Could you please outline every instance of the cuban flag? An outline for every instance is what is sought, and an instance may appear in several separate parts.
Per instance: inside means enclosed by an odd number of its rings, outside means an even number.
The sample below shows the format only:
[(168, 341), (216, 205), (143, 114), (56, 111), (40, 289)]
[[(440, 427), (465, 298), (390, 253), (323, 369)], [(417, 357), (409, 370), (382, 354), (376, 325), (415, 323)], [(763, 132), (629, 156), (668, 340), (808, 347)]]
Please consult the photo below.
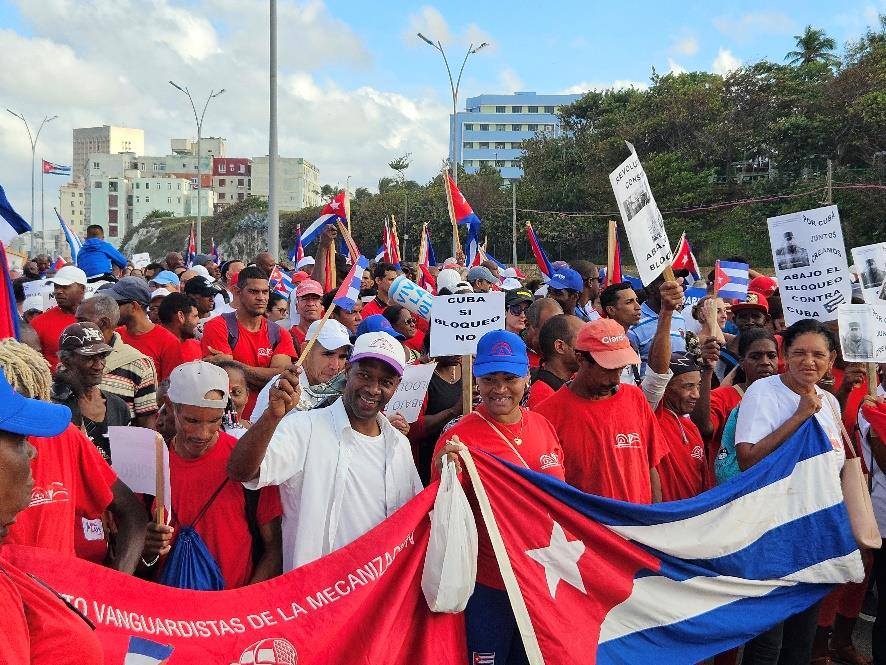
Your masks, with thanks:
[(301, 238), (302, 245), (307, 246), (317, 238), (325, 226), (338, 220), (345, 221), (346, 192), (342, 191), (325, 204), (320, 216), (307, 228)]
[(376, 264), (377, 263), (384, 260), (385, 254), (385, 246), (383, 245), (379, 247), (373, 260)]
[[(780, 447), (748, 471), (693, 499), (650, 505), (633, 504), (586, 494), (557, 479), (477, 453), (465, 460), (514, 611), (530, 663), (595, 663), (599, 665), (682, 665), (699, 662), (737, 646), (823, 598), (837, 584), (864, 579), (864, 569), (843, 500), (836, 453), (821, 426), (812, 417)], [(513, 511), (514, 496), (520, 496), (521, 511)]]
[(289, 274), (285, 271), (281, 269), (280, 265), (275, 265), (269, 278), (269, 285), (272, 290), (288, 298), (294, 286), (294, 284)]
[(383, 231), (383, 245), (384, 249), (383, 260), (394, 265), (399, 271), (400, 267), (400, 259), (398, 241), (395, 230), (386, 218)]
[(31, 226), (16, 212), (7, 199), (4, 189), (0, 185), (0, 217), (3, 221), (0, 224), (0, 242), (7, 246), (12, 239), (21, 234), (31, 231)]
[(747, 297), (747, 290), (749, 279), (749, 265), (745, 263), (723, 261), (717, 260), (715, 265), (714, 278), (714, 293), (726, 300), (746, 301)]
[(76, 264), (79, 253), (83, 243), (73, 230), (65, 222), (56, 208), (53, 208), (59, 222), (61, 228), (71, 251), (72, 263)]
[(54, 262), (52, 268), (53, 266), (53, 271), (57, 272), (59, 270), (66, 265), (66, 261), (59, 255)]
[(436, 291), (436, 281), (430, 270), (431, 266), (436, 266), (436, 255), (431, 240), (428, 223), (424, 223), (419, 247), (417, 264), (420, 273), (418, 281), (419, 286), (425, 288), (433, 293)]
[(184, 255), (185, 266), (188, 268), (192, 267), (194, 261), (197, 253), (194, 223), (192, 222), (189, 234), (187, 239), (187, 243)]
[(296, 228), (296, 236), (293, 245), (288, 254), (289, 261), (296, 265), (304, 258), (304, 250), (302, 242), (301, 225), (299, 224)]
[(70, 176), (72, 172), (72, 167), (70, 166), (59, 165), (43, 159), (42, 162), (42, 170), (43, 174), (61, 175)]
[(532, 227), (531, 223), (527, 221), (526, 226), (526, 230), (529, 244), (537, 265), (541, 271), (544, 281), (548, 281), (554, 271), (553, 267), (541, 245)]
[(468, 226), (468, 234), (465, 246), (465, 257), (467, 266), (472, 266), (476, 255), (479, 249), (479, 237), (481, 221), (458, 188), (448, 171), (445, 174), (447, 186), (447, 193), (451, 204), (454, 220), (458, 226)]
[(349, 272), (338, 289), (333, 299), (334, 304), (344, 310), (351, 312), (359, 296), (362, 275), (364, 270), (368, 267), (368, 260), (360, 254), (354, 263)]
[(701, 279), (701, 271), (684, 231), (681, 237), (673, 256), (672, 267), (674, 270), (683, 269), (687, 269), (694, 280)]
[(133, 636), (129, 640), (129, 645), (122, 665), (161, 665), (167, 662), (174, 650), (172, 646), (165, 645), (142, 638)]
[(216, 265), (220, 265), (221, 261), (220, 258), (218, 245), (214, 242), (214, 236), (211, 240), (211, 249), (210, 254), (213, 259), (213, 263)]

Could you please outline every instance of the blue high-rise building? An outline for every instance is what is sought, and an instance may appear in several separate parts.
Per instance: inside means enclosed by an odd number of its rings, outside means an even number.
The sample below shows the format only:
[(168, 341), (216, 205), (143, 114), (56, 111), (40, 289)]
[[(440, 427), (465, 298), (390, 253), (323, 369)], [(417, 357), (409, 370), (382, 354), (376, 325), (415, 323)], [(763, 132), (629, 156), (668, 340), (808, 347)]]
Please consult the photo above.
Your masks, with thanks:
[(523, 153), (522, 142), (542, 132), (555, 136), (561, 133), (560, 121), (556, 113), (560, 107), (577, 101), (583, 95), (571, 94), (540, 95), (533, 92), (516, 92), (511, 95), (482, 95), (466, 99), (466, 110), (457, 112), (454, 124), (450, 117), (451, 131), (455, 134), (450, 136), (450, 159), (453, 159), (452, 151), (454, 142), (455, 157), (467, 172), (477, 171), (484, 164), (496, 167), (504, 179), (518, 179), (523, 174), (517, 163)]

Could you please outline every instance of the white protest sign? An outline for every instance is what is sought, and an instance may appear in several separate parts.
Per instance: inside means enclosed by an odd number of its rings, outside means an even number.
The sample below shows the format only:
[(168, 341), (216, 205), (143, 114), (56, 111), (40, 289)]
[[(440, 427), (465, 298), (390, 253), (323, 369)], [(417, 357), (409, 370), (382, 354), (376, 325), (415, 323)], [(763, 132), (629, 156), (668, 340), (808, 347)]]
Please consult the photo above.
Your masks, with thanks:
[(147, 266), (151, 261), (149, 253), (137, 253), (133, 254), (131, 259), (132, 263), (135, 268), (141, 269)]
[(865, 362), (882, 363), (886, 362), (886, 302), (874, 304), (841, 304), (838, 308), (838, 320), (840, 340), (843, 358), (848, 362)]
[(430, 342), (430, 355), (435, 357), (459, 355), (475, 355), (479, 338), (489, 331), (504, 329), (504, 292), (492, 292), (488, 293), (471, 293), (447, 296), (434, 296), (431, 313)]
[(618, 205), (632, 252), (642, 283), (648, 286), (668, 266), (673, 263), (673, 256), (667, 236), (663, 220), (653, 196), (644, 170), (632, 146), (628, 144), (632, 154), (609, 175), (610, 180)]
[(835, 205), (783, 215), (767, 219), (773, 258), (786, 324), (790, 325), (801, 319), (812, 318), (824, 322), (836, 320), (838, 305), (851, 300), (850, 276), (838, 211)]
[[(113, 469), (121, 480), (134, 492), (155, 496), (157, 492), (156, 478), (157, 468), (157, 443), (159, 436), (154, 430), (138, 427), (108, 426), (108, 435)], [(167, 448), (160, 438), (163, 452), (164, 504), (168, 515), (171, 495), (169, 471), (169, 454)]]
[(851, 250), (856, 272), (858, 273), (861, 281), (862, 291), (865, 302), (874, 303), (879, 300), (886, 301), (886, 243), (879, 243), (871, 245), (858, 247)]
[(401, 413), (408, 422), (413, 423), (418, 419), (421, 408), (437, 363), (432, 363), (406, 366), (400, 384), (384, 410), (385, 414)]
[(402, 305), (411, 312), (420, 316), (429, 321), (431, 309), (433, 302), (433, 296), (426, 290), (416, 284), (404, 275), (400, 275), (394, 280), (389, 288), (389, 301)]
[[(54, 286), (51, 284), (47, 284), (46, 289), (42, 291), (44, 310), (45, 311), (57, 305), (54, 293)], [(84, 300), (90, 298), (98, 291), (100, 287), (109, 282), (103, 281), (92, 283), (87, 283), (84, 290)]]
[(44, 292), (53, 290), (53, 286), (46, 283), (45, 279), (36, 280), (25, 282), (23, 284), (23, 290), (26, 298), (37, 295), (42, 295)]

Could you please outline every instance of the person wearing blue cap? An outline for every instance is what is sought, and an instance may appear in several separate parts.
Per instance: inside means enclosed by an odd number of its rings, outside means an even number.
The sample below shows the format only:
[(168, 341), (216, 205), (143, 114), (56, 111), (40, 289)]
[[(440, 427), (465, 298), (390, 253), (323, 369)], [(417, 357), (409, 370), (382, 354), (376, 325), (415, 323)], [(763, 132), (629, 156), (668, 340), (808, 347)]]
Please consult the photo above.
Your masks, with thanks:
[[(0, 614), (3, 618), (3, 630), (0, 636), (0, 652), (5, 662), (36, 662), (31, 655), (42, 654), (46, 662), (63, 662), (55, 657), (65, 653), (76, 653), (81, 662), (103, 662), (102, 648), (88, 622), (58, 595), (43, 584), (0, 557)], [(25, 397), (13, 390), (4, 373), (0, 370), (0, 541), (4, 541), (18, 514), (29, 508), (35, 483), (30, 465), (37, 452), (27, 437), (32, 436), (51, 437), (62, 433), (68, 426), (71, 416), (69, 408)]]
[[(479, 339), (473, 369), (481, 399), (476, 410), (463, 417), (440, 437), (434, 455), (435, 463), (432, 469), (432, 480), (439, 479), (441, 455), (457, 451), (462, 445), (471, 450), (487, 452), (513, 464), (564, 479), (563, 454), (557, 434), (551, 424), (543, 417), (520, 406), (529, 384), (529, 363), (525, 344), (516, 333), (501, 330), (488, 332)], [(479, 536), (476, 585), (465, 611), (468, 654), (474, 663), (478, 654), (496, 653), (496, 662), (509, 663), (527, 662), (520, 635), (488, 536), (484, 531)]]
[(574, 314), (583, 320), (587, 320), (587, 314), (578, 305), (578, 301), (584, 290), (584, 281), (578, 272), (568, 267), (557, 268), (547, 283), (548, 290), (547, 295), (557, 301), (561, 306), (564, 313)]
[(180, 287), (180, 279), (175, 273), (169, 270), (163, 270), (154, 275), (153, 277), (149, 282), (149, 287), (152, 291), (158, 288), (165, 288), (170, 291), (178, 291)]

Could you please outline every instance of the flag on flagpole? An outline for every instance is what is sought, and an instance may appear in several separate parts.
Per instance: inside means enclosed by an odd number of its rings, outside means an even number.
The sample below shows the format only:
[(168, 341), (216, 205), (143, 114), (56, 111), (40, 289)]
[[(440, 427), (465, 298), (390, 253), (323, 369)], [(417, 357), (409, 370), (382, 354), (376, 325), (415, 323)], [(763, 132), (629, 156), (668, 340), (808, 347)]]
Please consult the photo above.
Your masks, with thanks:
[(0, 338), (19, 338), (19, 317), (14, 293), (12, 280), (9, 271), (9, 266), (4, 242), (0, 242), (0, 262), (2, 266), (0, 270)]
[(72, 172), (72, 167), (70, 166), (59, 165), (43, 159), (42, 162), (42, 170), (43, 174), (60, 175), (70, 176)]
[(615, 247), (613, 259), (613, 276), (606, 275), (607, 267), (600, 267), (601, 275), (601, 283), (608, 287), (613, 284), (617, 284), (625, 281), (622, 270), (620, 247), (620, 242), (616, 234), (615, 241)]
[(57, 209), (53, 208), (59, 222), (61, 228), (71, 251), (72, 263), (76, 265), (79, 253), (82, 246), (82, 242), (79, 238), (67, 224), (63, 219)]
[(220, 265), (221, 261), (220, 262), (219, 250), (217, 245), (214, 240), (214, 236), (211, 239), (211, 251), (210, 253), (213, 259), (213, 263), (216, 265)]
[(479, 237), (481, 221), (455, 183), (448, 171), (445, 174), (449, 197), (452, 207), (452, 213), (457, 226), (468, 226), (468, 235), (465, 245), (465, 259), (467, 267), (472, 265), (479, 247)]
[(167, 662), (174, 650), (173, 647), (135, 636), (130, 636), (129, 643), (123, 665), (162, 665)]
[(342, 191), (325, 204), (320, 216), (307, 228), (301, 238), (302, 245), (307, 246), (317, 238), (324, 227), (338, 220), (347, 221), (345, 215), (345, 192)]
[(420, 241), (417, 265), (420, 271), (418, 285), (433, 292), (436, 290), (436, 281), (430, 271), (430, 266), (436, 266), (436, 258), (434, 249), (431, 240), (428, 223), (424, 223)]
[(300, 224), (296, 226), (296, 231), (295, 240), (292, 247), (289, 252), (288, 257), (291, 263), (296, 266), (304, 257), (304, 250), (302, 240), (301, 226)]
[(385, 244), (379, 247), (373, 260), (376, 264), (377, 263), (384, 260), (385, 256)]
[(528, 220), (526, 226), (527, 237), (536, 263), (542, 274), (544, 281), (547, 281), (554, 272), (552, 265), (548, 258), (537, 237), (531, 224)]
[(400, 267), (400, 258), (398, 245), (396, 240), (396, 236), (391, 227), (387, 218), (384, 223), (383, 238), (384, 255), (383, 260), (394, 265), (399, 271)]
[(359, 298), (360, 289), (363, 272), (368, 266), (368, 260), (360, 254), (353, 264), (348, 274), (342, 282), (337, 291), (333, 299), (333, 303), (337, 306), (346, 311), (351, 312), (356, 302)]
[(348, 258), (347, 262), (353, 265), (356, 260), (362, 255), (346, 226), (340, 219), (336, 223), (338, 227), (341, 239), (344, 245), (344, 246), (339, 252), (343, 254), (348, 253)]
[(725, 300), (732, 300), (745, 301), (747, 297), (747, 290), (749, 279), (749, 265), (745, 263), (733, 262), (717, 260), (715, 265), (714, 286), (714, 293)]
[(185, 266), (188, 268), (192, 267), (194, 261), (197, 253), (196, 248), (196, 240), (194, 223), (192, 222), (189, 234), (187, 239), (187, 243), (184, 255)]
[(674, 270), (687, 269), (695, 282), (701, 278), (701, 271), (684, 231), (681, 237), (677, 247), (673, 254), (672, 266)]
[(0, 240), (4, 245), (8, 245), (11, 240), (18, 235), (31, 231), (31, 227), (13, 208), (7, 198), (4, 189), (0, 185), (0, 218), (5, 221), (0, 222)]

